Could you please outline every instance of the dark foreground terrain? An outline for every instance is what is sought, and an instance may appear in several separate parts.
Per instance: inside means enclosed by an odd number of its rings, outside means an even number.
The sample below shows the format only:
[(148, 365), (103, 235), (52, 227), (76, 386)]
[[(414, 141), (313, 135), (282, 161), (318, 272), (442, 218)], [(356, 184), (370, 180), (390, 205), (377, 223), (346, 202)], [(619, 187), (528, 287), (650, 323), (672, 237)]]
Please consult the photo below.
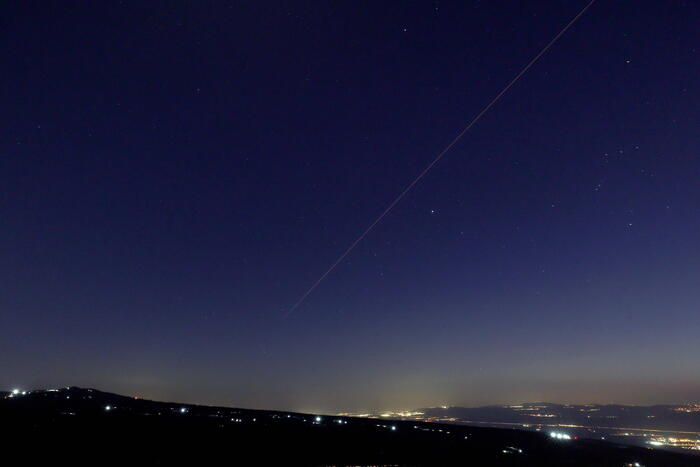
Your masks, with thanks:
[(328, 465), (545, 466), (656, 466), (663, 467), (700, 465), (699, 457), (583, 439), (555, 439), (548, 433), (403, 421), (394, 421), (189, 405), (149, 401), (82, 388), (65, 388), (14, 394), (0, 393), (1, 448), (3, 465), (222, 465)]

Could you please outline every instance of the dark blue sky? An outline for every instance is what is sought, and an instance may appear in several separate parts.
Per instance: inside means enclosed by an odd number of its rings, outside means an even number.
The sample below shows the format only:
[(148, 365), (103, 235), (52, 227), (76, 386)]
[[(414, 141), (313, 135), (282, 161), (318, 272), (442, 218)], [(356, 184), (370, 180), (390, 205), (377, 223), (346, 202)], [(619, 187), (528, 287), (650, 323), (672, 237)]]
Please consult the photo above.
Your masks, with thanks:
[(468, 122), (588, 1), (468, 1), (4, 2), (0, 9), (0, 127), (0, 387), (82, 385), (150, 397), (254, 407), (333, 411), (533, 400), (646, 403), (699, 400), (700, 271), (699, 44), (700, 3), (690, 1), (598, 1), (287, 319), (282, 316), (333, 261)]

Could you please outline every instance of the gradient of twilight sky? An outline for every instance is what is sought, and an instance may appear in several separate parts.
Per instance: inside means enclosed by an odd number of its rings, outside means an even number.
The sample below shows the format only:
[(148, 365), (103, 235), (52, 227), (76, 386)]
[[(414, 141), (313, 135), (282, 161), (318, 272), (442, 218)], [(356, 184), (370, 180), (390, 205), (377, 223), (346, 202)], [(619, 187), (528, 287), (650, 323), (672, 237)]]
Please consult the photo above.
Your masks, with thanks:
[(598, 1), (287, 319), (282, 316), (332, 262), (503, 86), (588, 2), (582, 1), (203, 1), (123, 2), (53, 1), (4, 2), (0, 8), (1, 116), (0, 160), (0, 388), (77, 385), (159, 399), (320, 412), (533, 401), (659, 403), (700, 401), (700, 248), (700, 56), (697, 30), (700, 3), (691, 1)]

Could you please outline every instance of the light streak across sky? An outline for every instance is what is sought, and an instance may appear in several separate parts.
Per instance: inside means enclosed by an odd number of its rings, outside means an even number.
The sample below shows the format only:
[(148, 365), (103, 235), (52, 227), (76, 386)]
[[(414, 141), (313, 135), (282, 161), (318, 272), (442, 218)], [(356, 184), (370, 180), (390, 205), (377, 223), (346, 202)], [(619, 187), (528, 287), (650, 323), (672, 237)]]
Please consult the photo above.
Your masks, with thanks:
[(596, 1), (591, 0), (573, 19), (550, 40), (527, 64), (454, 138), (383, 211), (349, 246), (293, 305), (283, 316), (287, 317), (299, 307), (305, 300), (338, 265), (374, 228), (405, 196), (445, 155), (450, 149), (458, 143), (461, 139), (510, 89), (559, 39)]

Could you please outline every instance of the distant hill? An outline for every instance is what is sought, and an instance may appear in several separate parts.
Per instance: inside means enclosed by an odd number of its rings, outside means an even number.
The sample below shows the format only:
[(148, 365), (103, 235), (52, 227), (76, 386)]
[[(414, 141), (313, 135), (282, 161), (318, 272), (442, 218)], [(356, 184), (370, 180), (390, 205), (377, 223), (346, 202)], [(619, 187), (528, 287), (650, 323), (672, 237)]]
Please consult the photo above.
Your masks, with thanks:
[(70, 387), (15, 394), (3, 393), (0, 397), (0, 419), (2, 423), (3, 459), (16, 459), (7, 465), (244, 465), (366, 465), (416, 466), (420, 465), (519, 466), (661, 466), (665, 467), (698, 465), (698, 458), (681, 454), (620, 445), (594, 440), (568, 439), (566, 433), (540, 433), (516, 430), (408, 421), (399, 421), (206, 406), (150, 401), (89, 389)]

